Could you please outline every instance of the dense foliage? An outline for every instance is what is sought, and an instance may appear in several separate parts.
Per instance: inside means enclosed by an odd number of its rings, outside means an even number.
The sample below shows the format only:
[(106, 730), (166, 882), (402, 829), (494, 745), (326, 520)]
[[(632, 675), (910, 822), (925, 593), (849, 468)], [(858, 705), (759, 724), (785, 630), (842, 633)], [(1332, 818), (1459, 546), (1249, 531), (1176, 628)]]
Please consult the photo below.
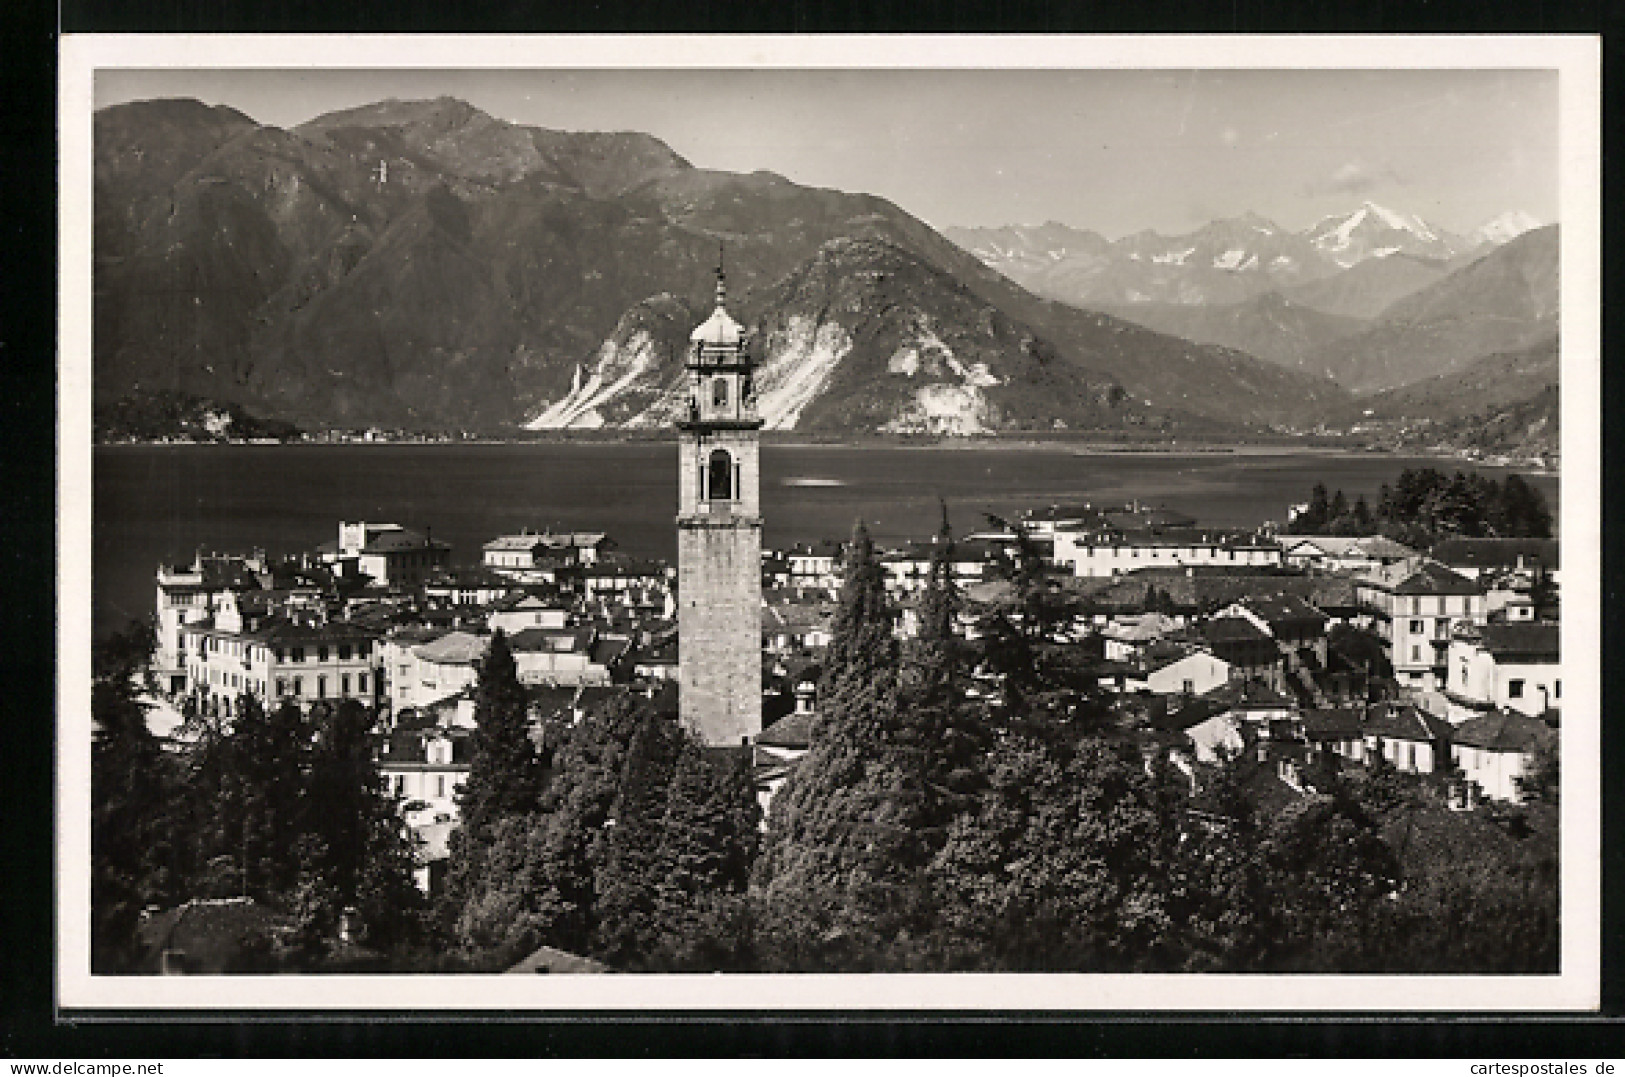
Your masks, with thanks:
[(512, 662), (494, 648), (480, 670), (475, 699), (490, 728), (477, 743), (461, 804), (476, 822), (459, 829), (453, 840), (451, 882), (439, 912), (451, 936), (477, 967), (503, 967), (541, 944), (598, 958), (624, 970), (693, 970), (750, 967), (750, 932), (744, 891), (758, 838), (759, 817), (747, 759), (737, 751), (711, 752), (679, 725), (662, 700), (627, 695), (573, 724), (551, 724), (532, 734)]
[(1518, 474), (1509, 474), (1504, 481), (1458, 471), (1448, 476), (1434, 468), (1404, 469), (1393, 485), (1383, 484), (1375, 511), (1369, 507), (1362, 494), (1351, 506), (1340, 489), (1329, 495), (1324, 483), (1316, 483), (1306, 509), (1293, 518), (1286, 530), (1296, 534), (1358, 535), (1381, 534), (1412, 546), (1425, 547), (1443, 539), (1454, 537), (1550, 537), (1553, 519), (1542, 495)]
[(167, 908), (191, 899), (247, 897), (283, 915), (291, 929), (274, 939), (258, 939), (279, 967), (313, 967), (335, 952), (340, 918), (348, 909), (355, 946), (377, 954), (407, 952), (424, 941), (421, 897), (413, 879), (413, 852), (393, 798), (387, 795), (373, 759), (369, 715), (358, 703), (317, 704), (307, 716), (290, 703), (268, 711), (249, 693), (238, 698), (231, 720), (191, 714), (184, 745), (168, 751), (148, 732), (141, 680), (151, 653), (151, 629), (140, 625), (96, 648), (92, 711), (97, 733), (93, 750), (93, 959), (100, 970), (117, 971), (141, 965), (137, 928), (144, 908)]
[(283, 441), (297, 439), (301, 432), (295, 425), (281, 420), (258, 418), (237, 403), (216, 401), (190, 394), (171, 392), (133, 392), (110, 403), (94, 408), (93, 433), (98, 442), (127, 440), (148, 441), (171, 439), (206, 442), (270, 438)]
[[(296, 927), (284, 945), (308, 956), (329, 948), (338, 911), (354, 907), (364, 941), (406, 969), (427, 936), (465, 968), (500, 969), (544, 944), (630, 971), (1551, 971), (1559, 939), (1555, 754), (1540, 756), (1524, 785), (1525, 805), (1449, 810), (1450, 773), (1423, 777), (1313, 754), (1289, 774), (1261, 741), (1217, 765), (1173, 766), (1169, 735), (1131, 726), (1099, 696), (1076, 646), (1063, 641), (1073, 609), (1020, 535), (1005, 566), (1008, 599), (973, 611), (953, 583), (953, 539), (945, 523), (906, 640), (868, 534), (856, 531), (821, 678), (812, 746), (776, 793), (764, 829), (747, 754), (704, 746), (676, 720), (670, 694), (625, 692), (585, 715), (533, 721), (507, 645), (499, 636), (481, 665), (475, 695), (479, 723), (446, 892), (425, 924), (393, 803), (380, 789), (360, 708), (264, 710), (244, 696), (231, 723), (195, 719), (195, 748), (165, 753), (146, 733), (137, 690), (145, 637), (120, 637), (97, 652), (94, 852), (95, 936), (100, 961), (116, 967), (142, 907), (197, 896), (249, 895), (285, 913)], [(1353, 667), (1370, 641), (1357, 635), (1337, 641)]]

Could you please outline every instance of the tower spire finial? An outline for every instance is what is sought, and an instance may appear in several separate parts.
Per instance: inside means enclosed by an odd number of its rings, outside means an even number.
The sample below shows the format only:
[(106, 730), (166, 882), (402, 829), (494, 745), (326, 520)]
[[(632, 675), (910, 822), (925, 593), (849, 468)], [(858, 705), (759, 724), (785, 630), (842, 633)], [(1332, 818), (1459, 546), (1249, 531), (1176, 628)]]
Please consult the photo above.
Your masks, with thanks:
[(718, 258), (716, 272), (716, 306), (720, 309), (725, 305), (725, 258), (725, 245), (724, 241), (719, 240)]

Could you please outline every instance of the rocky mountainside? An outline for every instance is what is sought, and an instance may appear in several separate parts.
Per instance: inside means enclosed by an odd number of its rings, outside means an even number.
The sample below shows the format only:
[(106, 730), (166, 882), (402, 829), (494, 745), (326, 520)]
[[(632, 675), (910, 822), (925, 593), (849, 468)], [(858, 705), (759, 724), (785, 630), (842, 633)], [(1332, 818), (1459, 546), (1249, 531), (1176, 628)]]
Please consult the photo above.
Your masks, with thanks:
[[(1144, 416), (1115, 381), (1068, 360), (1037, 335), (897, 245), (882, 239), (832, 239), (773, 288), (753, 296), (757, 405), (767, 429), (830, 432), (869, 430), (899, 433), (971, 434), (1123, 425)], [(644, 305), (636, 318), (626, 319), (590, 365), (583, 365), (566, 397), (547, 406), (528, 426), (541, 429), (618, 424), (633, 428), (669, 426), (687, 401), (681, 350), (695, 319), (692, 314), (648, 324), (657, 314)]]
[[(901, 383), (880, 412), (832, 397), (874, 359), (916, 347), (920, 374), (992, 403), (968, 407), (983, 426), (1046, 420), (1117, 423), (1134, 414), (1166, 423), (1307, 422), (1338, 394), (1322, 380), (1296, 377), (1238, 352), (1192, 344), (1035, 297), (890, 203), (874, 196), (805, 187), (765, 171), (744, 175), (697, 169), (650, 135), (572, 133), (508, 124), (456, 100), (385, 102), (324, 116), (288, 131), (259, 125), (239, 113), (186, 101), (140, 101), (96, 114), (95, 393), (100, 403), (143, 392), (180, 392), (251, 406), (256, 413), (313, 427), (387, 424), (427, 430), (508, 428), (525, 421), (571, 426), (649, 421), (684, 324), (704, 313), (719, 249), (725, 245), (731, 294), (768, 340), (796, 341), (798, 302), (829, 267), (898, 259), (888, 276), (830, 291), (867, 312), (853, 324), (821, 317), (853, 337), (851, 357), (829, 367), (819, 344), (783, 345), (784, 384), (823, 386), (784, 414), (820, 427), (952, 428)], [(1077, 395), (1043, 410), (1021, 401), (1063, 390)], [(878, 242), (881, 253), (825, 246), (839, 238)], [(979, 361), (1001, 385), (976, 384)]]
[(1554, 335), (1528, 348), (1476, 358), (1459, 371), (1422, 380), (1394, 389), (1357, 399), (1350, 404), (1349, 416), (1386, 421), (1451, 421), (1522, 403), (1558, 386), (1560, 379), (1560, 352), (1558, 338)]
[(1340, 273), (1284, 289), (1286, 298), (1302, 306), (1340, 317), (1367, 320), (1375, 318), (1395, 302), (1444, 278), (1450, 271), (1449, 264), (1399, 253), (1385, 257), (1367, 259)]
[(1471, 264), (1389, 305), (1366, 331), (1331, 342), (1315, 352), (1312, 363), (1355, 391), (1375, 392), (1462, 370), (1479, 357), (1525, 348), (1557, 334), (1559, 309), (1559, 228), (1554, 225), (1527, 232)]
[(1306, 304), (1295, 302), (1274, 291), (1235, 304), (1220, 306), (1143, 303), (1110, 308), (1112, 313), (1137, 324), (1199, 343), (1214, 344), (1236, 349), (1283, 367), (1323, 376), (1324, 370), (1310, 370), (1311, 356), (1327, 343), (1358, 333), (1368, 327), (1366, 320), (1325, 313)]

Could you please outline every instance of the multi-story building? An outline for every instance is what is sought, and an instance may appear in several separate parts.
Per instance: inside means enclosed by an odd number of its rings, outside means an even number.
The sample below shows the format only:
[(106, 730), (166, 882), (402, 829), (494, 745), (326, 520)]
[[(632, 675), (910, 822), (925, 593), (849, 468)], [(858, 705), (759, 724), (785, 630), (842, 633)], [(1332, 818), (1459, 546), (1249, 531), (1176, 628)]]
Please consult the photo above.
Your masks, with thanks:
[(227, 595), (217, 615), (182, 627), (186, 665), (186, 690), (194, 695), (209, 714), (232, 717), (239, 696), (246, 692), (258, 696), (268, 707), (290, 700), (304, 706), (320, 701), (354, 700), (370, 706), (376, 703), (380, 689), (375, 635), (348, 622), (298, 622), (277, 614), (245, 625), (233, 596)]
[(1374, 628), (1384, 644), (1396, 679), (1403, 687), (1424, 691), (1438, 691), (1446, 688), (1448, 670), (1447, 661), (1453, 626), (1463, 623), (1481, 623), (1484, 618), (1484, 598), (1479, 585), (1439, 563), (1425, 559), (1402, 562), (1376, 569), (1358, 578), (1356, 585), (1357, 602), (1372, 614)]
[(607, 536), (600, 532), (534, 532), (526, 530), (518, 534), (503, 535), (484, 544), (482, 562), (484, 567), (520, 582), (556, 582), (561, 570), (577, 565), (590, 566), (596, 562), (607, 543)]
[(1116, 576), (1146, 568), (1226, 566), (1230, 567), (1281, 566), (1282, 550), (1276, 542), (1262, 537), (1169, 529), (1159, 532), (1078, 531), (1059, 529), (1054, 532), (1054, 561), (1080, 577)]
[(382, 662), (388, 673), (388, 697), (393, 713), (398, 715), (406, 708), (422, 707), (454, 694), (475, 683), (478, 675), (478, 665), (489, 647), (490, 637), (459, 630), (441, 633), (421, 633), (415, 630), (406, 630), (392, 635), (382, 649)]
[(1468, 780), (1485, 796), (1493, 800), (1517, 802), (1523, 799), (1518, 780), (1528, 775), (1535, 753), (1556, 744), (1558, 733), (1541, 720), (1514, 711), (1498, 710), (1463, 721), (1452, 733), (1452, 750), (1454, 761)]
[(331, 566), (336, 575), (353, 578), (365, 576), (378, 586), (389, 588), (410, 588), (419, 586), (449, 565), (451, 550), (449, 545), (392, 523), (342, 522), (338, 526), (338, 540), (318, 547), (318, 557)]
[(228, 593), (260, 587), (265, 568), (264, 553), (256, 552), (246, 557), (198, 554), (187, 567), (160, 565), (156, 573), (155, 646), (152, 669), (161, 688), (170, 692), (184, 691), (187, 683), (187, 663), (182, 632), (184, 626), (204, 621), (213, 615), (218, 600)]

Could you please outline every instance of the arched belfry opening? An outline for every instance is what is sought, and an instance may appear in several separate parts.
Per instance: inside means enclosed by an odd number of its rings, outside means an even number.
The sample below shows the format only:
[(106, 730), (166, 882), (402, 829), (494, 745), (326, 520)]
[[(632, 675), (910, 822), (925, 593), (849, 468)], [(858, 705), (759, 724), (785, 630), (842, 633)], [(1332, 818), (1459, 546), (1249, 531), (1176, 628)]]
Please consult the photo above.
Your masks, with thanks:
[(726, 450), (716, 449), (710, 454), (708, 467), (707, 486), (709, 499), (715, 501), (733, 501), (734, 467), (731, 455)]

